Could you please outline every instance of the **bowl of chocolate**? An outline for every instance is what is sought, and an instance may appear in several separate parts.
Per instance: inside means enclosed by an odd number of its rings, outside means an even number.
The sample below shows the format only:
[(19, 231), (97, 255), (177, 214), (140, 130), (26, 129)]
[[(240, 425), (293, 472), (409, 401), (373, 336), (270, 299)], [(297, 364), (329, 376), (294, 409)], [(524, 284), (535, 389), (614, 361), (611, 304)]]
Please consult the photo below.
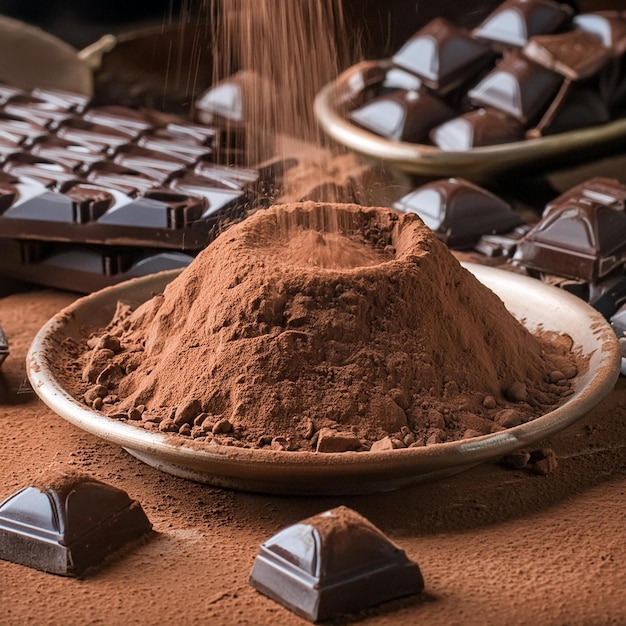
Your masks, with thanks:
[(515, 169), (535, 169), (587, 160), (602, 151), (618, 148), (626, 133), (626, 12), (612, 11), (576, 14), (570, 6), (547, 0), (506, 0), (472, 30), (462, 28), (443, 18), (436, 18), (421, 28), (389, 59), (362, 62), (351, 67), (320, 91), (315, 102), (315, 113), (323, 129), (333, 139), (366, 157), (383, 161), (409, 173), (426, 176), (461, 176), (478, 181)]
[(411, 483), (443, 477), (525, 447), (575, 422), (612, 389), (620, 370), (617, 336), (600, 314), (575, 296), (531, 278), (483, 266), (461, 265), (416, 214), (358, 205), (305, 202), (263, 209), (221, 234), (183, 271), (166, 272), (125, 282), (84, 297), (52, 318), (36, 336), (26, 364), (34, 391), (57, 413), (79, 427), (120, 446), (144, 462), (171, 474), (219, 486), (261, 492), (301, 494), (353, 494), (395, 489)]

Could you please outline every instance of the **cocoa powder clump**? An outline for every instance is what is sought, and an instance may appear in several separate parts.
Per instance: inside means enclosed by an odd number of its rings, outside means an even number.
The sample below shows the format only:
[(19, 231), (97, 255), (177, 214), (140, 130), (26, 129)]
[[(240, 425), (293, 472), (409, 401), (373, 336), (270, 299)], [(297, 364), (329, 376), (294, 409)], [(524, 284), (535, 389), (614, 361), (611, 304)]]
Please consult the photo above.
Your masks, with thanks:
[(80, 358), (83, 374), (76, 395), (91, 402), (109, 390), (103, 408), (116, 417), (141, 406), (141, 419), (132, 422), (193, 440), (195, 445), (218, 444), (286, 450), (377, 450), (430, 445), (488, 433), (527, 421), (555, 407), (568, 393), (577, 370), (570, 339), (532, 334), (510, 315), (499, 298), (466, 271), (417, 216), (369, 207), (307, 202), (280, 206), (257, 213), (224, 233), (163, 291), (131, 313), (123, 304), (101, 336), (91, 337)]

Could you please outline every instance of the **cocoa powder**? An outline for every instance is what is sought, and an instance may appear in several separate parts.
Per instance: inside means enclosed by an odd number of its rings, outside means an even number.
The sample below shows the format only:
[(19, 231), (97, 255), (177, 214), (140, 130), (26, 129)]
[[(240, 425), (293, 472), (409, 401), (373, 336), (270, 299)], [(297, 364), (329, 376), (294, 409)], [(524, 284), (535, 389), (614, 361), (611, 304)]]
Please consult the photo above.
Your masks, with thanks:
[(161, 293), (133, 311), (121, 303), (112, 322), (103, 332), (90, 338), (79, 361), (83, 377), (75, 392), (91, 406), (130, 423), (195, 440), (199, 445), (219, 444), (287, 450), (380, 450), (432, 444), (485, 434), (523, 423), (556, 407), (570, 392), (577, 369), (570, 338), (533, 335), (511, 316), (499, 299), (459, 264), (449, 251), (415, 215), (401, 215), (387, 209), (308, 203), (277, 206), (257, 213), (220, 236)]

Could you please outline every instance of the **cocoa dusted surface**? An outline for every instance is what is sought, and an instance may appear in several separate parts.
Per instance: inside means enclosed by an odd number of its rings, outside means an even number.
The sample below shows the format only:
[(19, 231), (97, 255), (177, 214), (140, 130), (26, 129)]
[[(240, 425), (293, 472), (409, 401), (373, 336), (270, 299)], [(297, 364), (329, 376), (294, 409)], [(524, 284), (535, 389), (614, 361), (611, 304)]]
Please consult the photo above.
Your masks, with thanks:
[(46, 408), (26, 386), (24, 356), (37, 329), (76, 296), (54, 291), (29, 291), (0, 298), (0, 319), (12, 349), (0, 372), (0, 500), (34, 481), (41, 472), (61, 464), (122, 488), (141, 503), (154, 526), (155, 535), (84, 580), (66, 579), (0, 560), (0, 625), (75, 625), (302, 624), (308, 623), (250, 588), (248, 578), (259, 544), (286, 526), (333, 507), (346, 504), (370, 520), (420, 564), (426, 584), (423, 594), (393, 601), (333, 623), (452, 625), (602, 625), (626, 623), (626, 569), (625, 502), (626, 480), (626, 381), (620, 379), (614, 392), (601, 405), (574, 426), (536, 447), (552, 447), (558, 458), (558, 467), (545, 477), (489, 463), (449, 479), (373, 496), (304, 498), (267, 496), (222, 490), (177, 479), (146, 466), (123, 451), (75, 428)]

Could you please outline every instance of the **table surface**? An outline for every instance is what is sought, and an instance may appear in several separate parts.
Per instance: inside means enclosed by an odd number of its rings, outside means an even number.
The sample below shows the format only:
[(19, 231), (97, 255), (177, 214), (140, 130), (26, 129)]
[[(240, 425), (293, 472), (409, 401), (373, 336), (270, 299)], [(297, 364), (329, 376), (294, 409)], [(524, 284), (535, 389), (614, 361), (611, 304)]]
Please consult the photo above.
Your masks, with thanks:
[(164, 624), (297, 624), (307, 623), (251, 588), (247, 580), (260, 543), (287, 525), (343, 503), (367, 517), (420, 564), (427, 585), (423, 594), (390, 602), (335, 623), (387, 624), (578, 625), (626, 624), (626, 524), (624, 493), (626, 489), (626, 381), (620, 378), (614, 391), (597, 408), (573, 426), (540, 445), (552, 447), (558, 456), (558, 469), (544, 477), (490, 463), (439, 482), (409, 487), (395, 492), (357, 497), (277, 497), (223, 490), (178, 479), (144, 465), (119, 448), (75, 428), (44, 406), (27, 386), (24, 358), (33, 335), (46, 320), (77, 297), (70, 293), (37, 290), (0, 297), (0, 319), (12, 349), (0, 375), (0, 500), (34, 481), (37, 475), (60, 463), (121, 488), (140, 501), (154, 526), (154, 535), (83, 580), (63, 578), (0, 560), (0, 624), (72, 625), (77, 624), (135, 625)]

